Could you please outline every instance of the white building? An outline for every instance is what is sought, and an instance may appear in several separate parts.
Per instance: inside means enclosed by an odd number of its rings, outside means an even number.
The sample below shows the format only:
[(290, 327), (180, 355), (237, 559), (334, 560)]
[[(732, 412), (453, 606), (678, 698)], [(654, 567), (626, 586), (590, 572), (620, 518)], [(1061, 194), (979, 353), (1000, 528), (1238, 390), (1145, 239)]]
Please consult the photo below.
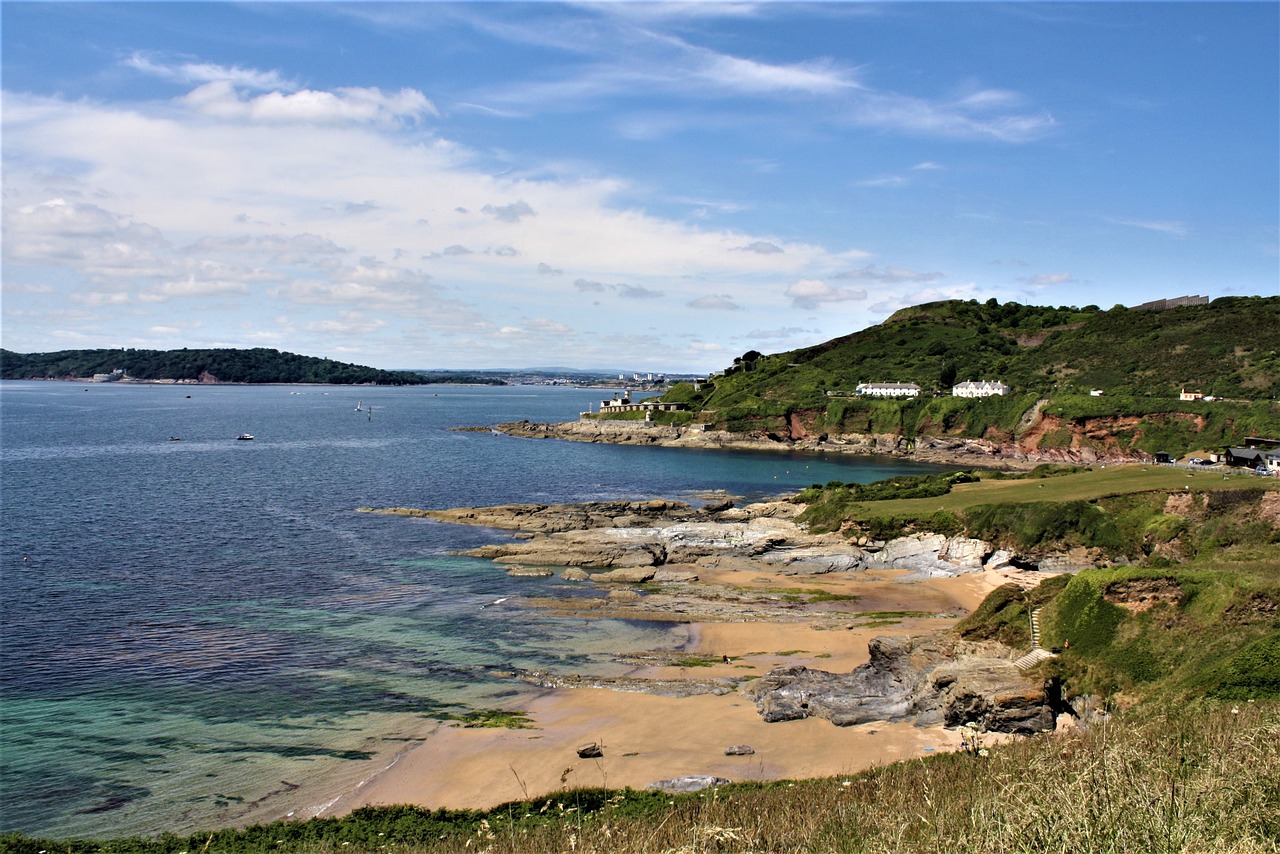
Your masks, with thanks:
[(954, 385), (952, 389), (953, 396), (971, 398), (984, 397), (998, 395), (1002, 396), (1008, 394), (1011, 390), (1009, 386), (998, 381), (966, 381)]
[(858, 385), (855, 390), (856, 394), (863, 396), (901, 398), (911, 398), (918, 397), (920, 393), (920, 387), (913, 383), (904, 383), (890, 382), (888, 383), (863, 383)]

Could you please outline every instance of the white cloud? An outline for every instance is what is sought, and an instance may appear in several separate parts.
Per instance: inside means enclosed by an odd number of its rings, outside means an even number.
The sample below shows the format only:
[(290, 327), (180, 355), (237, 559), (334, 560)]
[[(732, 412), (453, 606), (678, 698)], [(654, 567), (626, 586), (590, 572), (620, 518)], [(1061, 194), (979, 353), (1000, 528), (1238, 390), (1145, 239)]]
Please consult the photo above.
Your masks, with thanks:
[(436, 108), (419, 91), (405, 88), (395, 93), (385, 93), (376, 88), (341, 87), (331, 91), (302, 90), (290, 93), (273, 91), (254, 97), (246, 97), (237, 90), (234, 83), (228, 80), (215, 80), (200, 86), (180, 99), (183, 105), (204, 115), (222, 120), (246, 121), (266, 123), (329, 124), (356, 123), (390, 124), (400, 120), (416, 121), (427, 115), (436, 115)]
[(908, 269), (890, 266), (880, 270), (872, 264), (861, 268), (841, 272), (831, 278), (838, 280), (849, 280), (872, 281), (884, 283), (924, 282), (936, 281), (944, 277), (940, 272), (931, 272), (927, 273)]
[(334, 317), (323, 320), (309, 322), (303, 325), (304, 330), (308, 332), (337, 338), (372, 335), (387, 327), (387, 322), (379, 318), (369, 316), (360, 311), (341, 311)]
[(826, 94), (860, 88), (849, 72), (835, 67), (832, 63), (824, 61), (786, 65), (775, 65), (706, 51), (699, 71), (708, 82), (734, 90), (763, 93), (788, 92), (802, 92), (814, 94)]
[[(369, 353), (420, 345), (425, 364), (486, 362), (486, 336), (505, 325), (554, 339), (527, 319), (534, 316), (566, 328), (587, 328), (617, 345), (599, 351), (600, 364), (622, 355), (624, 339), (639, 348), (629, 354), (673, 366), (667, 336), (695, 330), (710, 344), (721, 316), (741, 315), (720, 302), (707, 312), (671, 314), (665, 295), (685, 294), (690, 281), (704, 294), (733, 292), (732, 305), (762, 304), (777, 296), (778, 283), (834, 275), (863, 254), (725, 228), (704, 228), (621, 204), (631, 188), (616, 178), (568, 180), (490, 174), (476, 166), (476, 156), (452, 143), (377, 121), (340, 123), (247, 122), (238, 114), (222, 120), (179, 100), (118, 109), (99, 103), (5, 93), (5, 318), (24, 317), (19, 335), (36, 342), (77, 329), (54, 309), (72, 302), (86, 307), (83, 330), (105, 330), (103, 343), (146, 338), (153, 326), (171, 326), (174, 306), (203, 300), (209, 339), (315, 352), (328, 330), (357, 327), (346, 311), (380, 319), (356, 346)], [(639, 325), (663, 330), (662, 336), (618, 337)], [(268, 317), (289, 317), (289, 327), (262, 327)], [(74, 180), (56, 177), (67, 163), (78, 165)], [(450, 248), (421, 258), (424, 246)], [(527, 258), (555, 259), (533, 268)]]
[[(852, 100), (846, 116), (854, 123), (917, 135), (967, 139), (987, 139), (1008, 143), (1025, 143), (1044, 137), (1056, 129), (1058, 123), (1047, 111), (1021, 112), (999, 112), (993, 110), (995, 99), (984, 99), (971, 96), (951, 101), (940, 101), (889, 92), (867, 92)], [(1013, 106), (1006, 97), (1004, 107)]]
[(664, 296), (664, 292), (649, 289), (642, 286), (624, 284), (614, 286), (620, 296), (630, 299), (656, 299)]
[(480, 211), (492, 215), (501, 222), (517, 223), (524, 217), (537, 215), (536, 211), (524, 201), (518, 201), (507, 205), (497, 206), (485, 204)]
[(768, 241), (755, 241), (747, 245), (737, 248), (738, 251), (751, 252), (762, 255), (783, 253), (785, 251), (775, 243)]
[(690, 301), (686, 305), (691, 308), (713, 310), (727, 310), (734, 311), (741, 310), (741, 306), (737, 304), (729, 297), (722, 295), (708, 295)]
[(167, 281), (138, 295), (139, 300), (145, 302), (158, 302), (177, 297), (182, 298), (194, 297), (199, 298), (230, 295), (243, 295), (249, 293), (249, 288), (244, 282), (236, 281), (202, 279), (193, 274), (183, 280)]
[(1107, 219), (1114, 224), (1143, 229), (1157, 232), (1178, 238), (1185, 238), (1191, 235), (1191, 230), (1186, 223), (1175, 221), (1160, 221), (1125, 219)]
[(281, 77), (277, 71), (266, 71), (198, 62), (167, 62), (158, 54), (138, 50), (122, 61), (123, 66), (154, 76), (186, 84), (200, 84), (218, 81), (226, 82), (238, 87), (261, 90), (285, 89), (292, 90), (295, 86)]
[(785, 291), (785, 295), (791, 299), (794, 307), (806, 309), (813, 309), (825, 303), (853, 301), (861, 301), (867, 299), (867, 292), (861, 289), (840, 287), (835, 289), (824, 281), (815, 279), (802, 279), (791, 284)]
[(868, 187), (897, 187), (906, 186), (909, 182), (905, 177), (896, 175), (889, 175), (880, 177), (861, 180), (857, 182), (857, 186)]
[(1062, 272), (1063, 273), (1045, 274), (1041, 274), (1030, 277), (1020, 278), (1019, 281), (1035, 286), (1048, 286), (1068, 283), (1074, 281), (1070, 273)]

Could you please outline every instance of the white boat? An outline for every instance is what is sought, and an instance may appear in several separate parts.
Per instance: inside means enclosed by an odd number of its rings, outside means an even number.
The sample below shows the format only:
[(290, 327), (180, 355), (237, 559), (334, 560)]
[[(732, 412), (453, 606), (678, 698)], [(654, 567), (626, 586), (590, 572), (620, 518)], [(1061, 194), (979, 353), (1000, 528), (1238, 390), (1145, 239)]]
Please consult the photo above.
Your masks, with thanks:
[(237, 435), (236, 439), (243, 441), (254, 440), (254, 435), (246, 433), (242, 433)]
[(362, 401), (358, 401), (356, 408), (355, 406), (355, 411), (359, 412), (362, 411), (363, 403)]

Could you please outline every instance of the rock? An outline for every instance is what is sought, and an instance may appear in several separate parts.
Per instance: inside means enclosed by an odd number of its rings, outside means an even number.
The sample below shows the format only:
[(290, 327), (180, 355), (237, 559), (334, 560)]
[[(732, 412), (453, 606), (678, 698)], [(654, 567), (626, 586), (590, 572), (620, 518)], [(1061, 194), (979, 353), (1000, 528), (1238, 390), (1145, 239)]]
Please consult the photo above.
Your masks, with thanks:
[(571, 567), (564, 570), (561, 574), (560, 578), (566, 581), (577, 582), (589, 580), (589, 574), (585, 571), (576, 567)]
[(751, 746), (747, 745), (736, 745), (725, 748), (724, 754), (728, 756), (741, 755), (753, 755), (755, 752)]
[(835, 674), (799, 666), (777, 669), (752, 683), (744, 693), (755, 701), (764, 721), (773, 722), (817, 716), (843, 727), (878, 720), (911, 721), (921, 725), (940, 723), (955, 726), (974, 721), (989, 731), (1027, 733), (1052, 729), (1054, 722), (1050, 701), (1042, 686), (1023, 677), (1008, 658), (993, 657), (994, 650), (936, 635), (912, 638), (874, 638), (869, 644), (870, 661), (847, 674)]
[(508, 569), (507, 575), (513, 577), (522, 577), (535, 578), (548, 577), (554, 575), (553, 570), (543, 567), (528, 567), (519, 565), (515, 565)]
[(695, 572), (664, 569), (658, 569), (654, 574), (651, 580), (655, 582), (675, 582), (686, 583), (698, 581), (698, 576)]
[(640, 592), (630, 588), (621, 588), (610, 591), (607, 596), (607, 599), (615, 601), (634, 601), (641, 598)]
[(983, 540), (959, 536), (955, 536), (948, 540), (939, 555), (939, 559), (960, 568), (975, 570), (983, 567), (985, 558), (994, 551), (992, 546)]
[(982, 540), (959, 536), (948, 538), (938, 534), (919, 533), (888, 541), (879, 551), (865, 557), (862, 563), (869, 568), (885, 568), (908, 569), (932, 575), (951, 576), (982, 569), (987, 556), (994, 552), (994, 547)]
[(603, 757), (603, 746), (596, 742), (582, 745), (576, 748), (577, 755), (581, 758), (598, 758)]
[(1084, 569), (1093, 568), (1108, 562), (1100, 550), (1083, 547), (1076, 547), (1065, 553), (1046, 556), (1038, 560), (1037, 567), (1041, 572), (1052, 574), (1074, 573)]
[(917, 701), (918, 722), (929, 722), (929, 711), (936, 709), (946, 726), (959, 726), (970, 722), (979, 724), (985, 731), (1025, 734), (1054, 730), (1057, 720), (1042, 685), (1027, 681), (1010, 661), (998, 659), (965, 659), (938, 666), (930, 675), (928, 689)]
[(595, 582), (614, 583), (640, 583), (650, 581), (657, 571), (652, 567), (616, 568), (610, 572), (590, 574), (589, 579)]
[(1008, 568), (1013, 566), (1013, 553), (1005, 549), (997, 549), (988, 556), (983, 567), (988, 570), (998, 570)]
[(648, 784), (645, 788), (649, 790), (657, 790), (672, 793), (684, 793), (693, 792), (716, 786), (729, 784), (731, 781), (725, 778), (709, 775), (693, 775), (658, 781)]

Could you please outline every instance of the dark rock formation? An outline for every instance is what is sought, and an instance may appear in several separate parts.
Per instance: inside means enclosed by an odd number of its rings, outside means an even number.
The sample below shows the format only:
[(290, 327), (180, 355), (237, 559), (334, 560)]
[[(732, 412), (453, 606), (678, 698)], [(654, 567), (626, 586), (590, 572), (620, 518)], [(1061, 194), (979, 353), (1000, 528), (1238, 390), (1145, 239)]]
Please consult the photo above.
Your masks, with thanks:
[(1055, 716), (1045, 689), (1023, 677), (1008, 658), (994, 657), (1001, 651), (989, 646), (984, 648), (937, 635), (912, 638), (875, 637), (869, 645), (870, 662), (844, 675), (798, 667), (781, 668), (754, 682), (745, 693), (755, 700), (766, 723), (818, 716), (842, 727), (874, 721), (912, 721), (920, 725), (943, 724), (955, 726), (973, 722), (990, 731), (1028, 734), (1054, 728)]

